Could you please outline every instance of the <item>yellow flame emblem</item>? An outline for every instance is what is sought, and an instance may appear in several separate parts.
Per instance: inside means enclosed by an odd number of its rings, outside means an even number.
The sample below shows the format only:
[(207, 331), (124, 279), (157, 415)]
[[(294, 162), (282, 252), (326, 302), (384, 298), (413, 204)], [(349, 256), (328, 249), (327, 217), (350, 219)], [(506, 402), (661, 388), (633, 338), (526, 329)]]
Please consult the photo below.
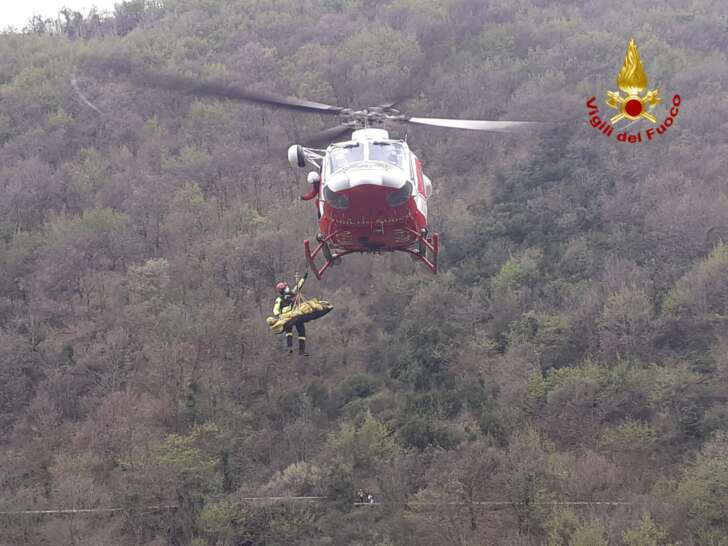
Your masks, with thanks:
[(658, 89), (648, 91), (644, 96), (640, 94), (648, 88), (648, 79), (643, 67), (634, 38), (630, 39), (627, 48), (624, 64), (617, 77), (616, 82), (620, 90), (627, 94), (623, 97), (619, 91), (608, 91), (606, 104), (620, 112), (610, 119), (612, 124), (624, 118), (632, 120), (643, 118), (656, 124), (657, 118), (647, 111), (646, 105), (654, 106), (661, 102)]

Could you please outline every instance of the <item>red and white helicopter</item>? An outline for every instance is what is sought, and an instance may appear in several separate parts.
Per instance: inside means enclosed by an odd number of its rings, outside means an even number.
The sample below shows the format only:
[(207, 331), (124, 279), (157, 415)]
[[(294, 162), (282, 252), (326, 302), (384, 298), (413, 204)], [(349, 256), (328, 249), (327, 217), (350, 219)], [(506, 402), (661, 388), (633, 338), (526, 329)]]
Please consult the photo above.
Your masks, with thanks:
[[(301, 199), (314, 200), (320, 225), (316, 248), (312, 249), (309, 240), (304, 241), (305, 256), (310, 267), (319, 280), (331, 265), (338, 263), (343, 255), (358, 252), (404, 251), (421, 262), (433, 273), (438, 271), (439, 235), (429, 231), (427, 203), (432, 194), (432, 182), (423, 172), (421, 162), (403, 139), (392, 139), (383, 127), (404, 123), (487, 131), (520, 131), (539, 124), (532, 122), (462, 120), (406, 117), (389, 104), (357, 112), (340, 109), (338, 113), (345, 120), (343, 124), (317, 136), (315, 140), (353, 131), (350, 140), (330, 144), (325, 150), (294, 145), (288, 149), (288, 161), (294, 167), (312, 166), (317, 169), (307, 175), (312, 190)], [(314, 262), (321, 252), (325, 260), (321, 268)]]
[[(318, 246), (312, 250), (309, 240), (304, 241), (305, 255), (310, 267), (318, 278), (344, 255), (356, 252), (400, 251), (408, 253), (425, 264), (433, 273), (437, 273), (437, 260), (439, 249), (439, 236), (428, 232), (427, 201), (433, 191), (431, 181), (423, 174), (420, 162), (405, 141), (390, 139), (387, 131), (379, 127), (354, 130), (350, 141), (333, 143), (324, 150), (317, 150), (296, 145), (289, 148), (288, 157), (292, 166), (305, 167), (307, 163), (318, 169), (309, 173), (308, 181), (312, 188), (302, 199), (315, 201), (319, 222)], [(314, 261), (320, 252), (326, 259), (320, 269)]]
[[(316, 169), (307, 175), (311, 190), (301, 199), (314, 201), (319, 222), (318, 245), (312, 250), (309, 240), (304, 241), (306, 259), (317, 278), (321, 279), (328, 268), (350, 253), (406, 252), (434, 273), (438, 271), (439, 235), (429, 231), (427, 203), (432, 193), (432, 182), (423, 172), (421, 163), (404, 139), (391, 139), (387, 129), (411, 124), (482, 131), (511, 132), (530, 131), (545, 124), (539, 122), (470, 120), (410, 117), (395, 108), (395, 103), (357, 110), (247, 90), (236, 85), (140, 70), (125, 62), (107, 60), (101, 65), (128, 74), (137, 83), (198, 96), (247, 101), (275, 107), (339, 117), (340, 124), (308, 138), (304, 142), (328, 144), (326, 149), (293, 145), (288, 150), (289, 163), (295, 167), (311, 166)], [(83, 101), (96, 109), (79, 90), (74, 77), (71, 83)], [(325, 262), (320, 268), (315, 262), (320, 253)], [(330, 143), (345, 135), (351, 135), (348, 140)]]

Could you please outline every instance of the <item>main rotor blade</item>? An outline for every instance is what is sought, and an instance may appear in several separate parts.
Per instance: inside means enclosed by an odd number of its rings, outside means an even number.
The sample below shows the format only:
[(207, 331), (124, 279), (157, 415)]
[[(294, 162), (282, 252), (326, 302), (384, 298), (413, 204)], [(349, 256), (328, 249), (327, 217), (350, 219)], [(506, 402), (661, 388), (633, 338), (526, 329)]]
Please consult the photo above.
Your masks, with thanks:
[(328, 145), (340, 137), (349, 133), (353, 130), (351, 126), (347, 124), (342, 124), (337, 126), (330, 128), (308, 136), (302, 139), (303, 143), (312, 146), (324, 144)]
[(413, 118), (405, 118), (404, 121), (409, 123), (432, 126), (450, 128), (485, 131), (508, 132), (520, 132), (543, 128), (549, 124), (538, 122), (510, 121), (494, 121), (429, 118), (415, 117)]
[(392, 109), (404, 102), (408, 100), (412, 95), (400, 95), (391, 101), (377, 106), (383, 109)]
[(287, 109), (325, 114), (339, 114), (343, 109), (335, 106), (299, 99), (281, 97), (271, 94), (247, 90), (239, 86), (219, 81), (200, 81), (193, 78), (169, 74), (164, 74), (145, 72), (134, 72), (131, 77), (136, 83), (179, 92), (201, 97), (214, 97), (253, 102)]

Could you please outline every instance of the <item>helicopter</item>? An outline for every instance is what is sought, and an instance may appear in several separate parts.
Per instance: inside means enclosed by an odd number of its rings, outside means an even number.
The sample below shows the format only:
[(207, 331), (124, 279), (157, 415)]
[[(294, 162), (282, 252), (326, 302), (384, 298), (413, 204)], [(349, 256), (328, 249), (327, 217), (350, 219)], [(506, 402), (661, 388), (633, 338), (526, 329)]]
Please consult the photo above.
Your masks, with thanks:
[[(309, 239), (304, 241), (305, 258), (312, 271), (320, 279), (329, 267), (340, 262), (343, 256), (353, 253), (392, 251), (406, 252), (436, 274), (439, 249), (439, 234), (428, 235), (427, 202), (432, 193), (432, 183), (422, 170), (421, 163), (404, 140), (390, 139), (388, 131), (381, 128), (366, 127), (352, 131), (351, 140), (333, 143), (322, 151), (295, 144), (288, 149), (288, 161), (294, 167), (305, 167), (308, 163), (317, 169), (308, 173), (307, 180), (312, 190), (301, 198), (305, 200), (314, 200), (319, 223), (318, 245), (312, 251)], [(315, 261), (320, 252), (325, 259), (320, 268)]]
[[(310, 240), (304, 240), (305, 257), (312, 271), (320, 280), (330, 266), (340, 263), (343, 256), (353, 253), (406, 252), (433, 273), (437, 274), (440, 239), (438, 232), (430, 233), (427, 204), (432, 194), (432, 181), (424, 174), (421, 161), (409, 147), (405, 139), (391, 139), (386, 126), (414, 124), (473, 130), (515, 132), (538, 126), (539, 122), (473, 120), (408, 117), (390, 103), (358, 111), (324, 105), (322, 112), (338, 112), (342, 119), (341, 124), (314, 136), (313, 140), (332, 139), (351, 133), (350, 140), (332, 143), (323, 150), (293, 144), (288, 150), (288, 160), (292, 167), (313, 166), (316, 170), (309, 172), (307, 179), (312, 189), (301, 199), (314, 200), (319, 224), (319, 232), (316, 237), (317, 245), (312, 251)], [(325, 262), (319, 267), (315, 260), (321, 253)]]
[[(390, 138), (388, 128), (414, 125), (482, 131), (509, 132), (528, 131), (547, 124), (531, 121), (497, 121), (411, 117), (395, 108), (399, 101), (358, 110), (249, 90), (234, 84), (218, 81), (201, 81), (193, 78), (165, 73), (153, 73), (118, 61), (105, 66), (128, 74), (137, 84), (165, 89), (201, 97), (212, 97), (250, 102), (297, 111), (336, 116), (340, 124), (304, 139), (310, 146), (296, 144), (288, 148), (288, 161), (293, 168), (313, 167), (306, 177), (311, 190), (300, 199), (314, 202), (319, 228), (314, 249), (310, 240), (304, 240), (305, 259), (319, 281), (331, 266), (341, 263), (343, 256), (353, 253), (403, 252), (420, 262), (432, 273), (437, 274), (440, 248), (439, 233), (430, 232), (427, 204), (432, 195), (432, 182), (423, 172), (422, 163), (408, 145), (406, 138)], [(74, 76), (71, 83), (83, 101), (96, 109), (80, 91)], [(323, 255), (323, 266), (316, 265), (318, 256)], [(317, 143), (327, 147), (315, 147)]]

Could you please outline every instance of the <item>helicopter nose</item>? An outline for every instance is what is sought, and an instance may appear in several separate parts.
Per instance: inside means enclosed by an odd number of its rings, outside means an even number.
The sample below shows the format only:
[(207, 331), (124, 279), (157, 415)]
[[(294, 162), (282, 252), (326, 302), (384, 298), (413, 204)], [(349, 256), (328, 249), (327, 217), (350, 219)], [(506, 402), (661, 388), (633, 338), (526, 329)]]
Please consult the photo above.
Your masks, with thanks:
[(406, 175), (402, 172), (382, 172), (360, 171), (356, 171), (348, 174), (348, 186), (352, 188), (363, 185), (369, 185), (393, 188), (400, 188), (407, 180)]
[(391, 170), (369, 169), (357, 169), (341, 173), (337, 173), (330, 177), (326, 183), (332, 191), (341, 191), (365, 185), (399, 189), (407, 182), (408, 178), (407, 174), (403, 171), (396, 169)]

